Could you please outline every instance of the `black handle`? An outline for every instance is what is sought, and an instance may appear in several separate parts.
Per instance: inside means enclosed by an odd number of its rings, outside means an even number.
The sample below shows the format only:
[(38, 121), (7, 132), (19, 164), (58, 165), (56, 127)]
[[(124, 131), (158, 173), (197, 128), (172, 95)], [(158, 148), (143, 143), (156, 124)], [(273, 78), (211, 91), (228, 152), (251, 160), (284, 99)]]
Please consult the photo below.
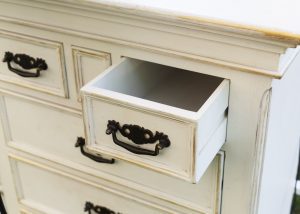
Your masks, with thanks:
[(106, 159), (100, 156), (96, 156), (86, 152), (84, 149), (85, 141), (85, 139), (81, 137), (78, 137), (76, 142), (75, 147), (80, 147), (80, 150), (83, 155), (97, 162), (104, 163), (112, 164), (116, 161), (113, 159)]
[(0, 196), (0, 214), (7, 214), (6, 209), (5, 211), (4, 203), (3, 203), (1, 195)]
[[(160, 150), (164, 149), (165, 147), (169, 147), (171, 143), (167, 135), (164, 134), (156, 131), (155, 135), (149, 130), (144, 128), (137, 125), (130, 125), (126, 124), (121, 127), (119, 123), (113, 120), (109, 120), (107, 126), (106, 134), (108, 135), (112, 134), (112, 138), (114, 143), (124, 148), (133, 153), (143, 155), (157, 156), (158, 155)], [(118, 141), (116, 134), (118, 130), (124, 137), (125, 137), (129, 139), (135, 143), (136, 144), (152, 144), (156, 142), (156, 141), (160, 141), (159, 142), (155, 147), (154, 151), (149, 150), (133, 146), (125, 143), (119, 140)]]
[[(45, 70), (47, 70), (48, 67), (44, 59), (38, 58), (34, 59), (34, 58), (28, 55), (24, 54), (14, 54), (10, 52), (5, 52), (4, 59), (3, 57), (3, 62), (7, 62), (8, 69), (13, 72), (23, 77), (39, 77), (40, 75), (40, 71)], [(11, 62), (13, 62), (18, 65), (24, 69), (32, 69), (36, 68), (36, 73), (29, 72), (17, 69), (18, 68), (14, 68), (11, 66)]]
[(93, 211), (98, 214), (120, 214), (122, 213), (117, 213), (105, 207), (101, 206), (95, 205), (92, 203), (87, 201), (85, 204), (84, 212), (88, 212), (88, 214), (92, 214), (92, 210)]

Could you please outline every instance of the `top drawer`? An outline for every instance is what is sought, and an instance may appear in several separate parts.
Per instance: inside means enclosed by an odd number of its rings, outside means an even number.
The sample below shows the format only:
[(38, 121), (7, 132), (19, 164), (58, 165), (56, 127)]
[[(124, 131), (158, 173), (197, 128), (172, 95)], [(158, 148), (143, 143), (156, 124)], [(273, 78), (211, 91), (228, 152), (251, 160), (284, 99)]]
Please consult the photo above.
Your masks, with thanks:
[(175, 68), (133, 59), (124, 58), (119, 64), (112, 66), (82, 88), (85, 126), (87, 135), (86, 150), (92, 153), (103, 154), (134, 163), (193, 182), (198, 182), (208, 166), (224, 143), (226, 135), (227, 114), (229, 87), (229, 81), (224, 79)]
[(2, 63), (0, 63), (0, 80), (45, 93), (67, 98), (68, 96), (66, 77), (64, 62), (63, 46), (62, 43), (45, 40), (39, 38), (31, 37), (0, 31), (0, 56), (2, 59)]

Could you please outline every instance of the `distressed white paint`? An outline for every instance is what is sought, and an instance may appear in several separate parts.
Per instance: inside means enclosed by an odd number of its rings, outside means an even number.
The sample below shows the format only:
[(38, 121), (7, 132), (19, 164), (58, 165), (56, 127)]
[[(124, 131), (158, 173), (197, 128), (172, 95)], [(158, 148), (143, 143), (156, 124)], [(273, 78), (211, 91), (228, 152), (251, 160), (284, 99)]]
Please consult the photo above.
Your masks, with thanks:
[(80, 100), (81, 99), (79, 93), (81, 87), (82, 87), (88, 82), (94, 78), (101, 72), (103, 71), (111, 65), (111, 57), (109, 53), (107, 53), (99, 51), (92, 50), (85, 48), (73, 46), (72, 49), (73, 58), (74, 66), (74, 70), (76, 79), (76, 83), (78, 96), (78, 100)]
[(259, 28), (269, 30), (287, 31), (296, 35), (300, 38), (300, 27), (298, 21), (300, 18), (298, 11), (300, 4), (299, 0), (290, 0), (286, 1), (276, 0), (269, 0), (265, 1), (255, 0), (250, 1), (228, 0), (222, 1), (214, 0), (210, 1), (200, 0), (189, 0), (185, 1), (175, 0), (162, 0), (158, 1), (138, 0), (86, 0), (86, 2), (92, 2), (125, 8), (137, 11), (153, 12), (162, 15), (167, 15), (171, 16), (175, 19), (184, 19), (187, 21), (197, 21), (197, 19), (211, 23), (219, 23), (225, 25), (238, 25), (245, 28)]
[[(280, 81), (274, 80), (272, 84), (272, 90), (271, 105), (269, 119), (269, 124), (266, 141), (265, 158), (263, 164), (261, 191), (258, 212), (259, 214), (270, 213), (286, 213), (290, 208), (290, 202), (292, 199), (295, 189), (295, 182), (297, 170), (297, 166), (299, 157), (300, 133), (300, 110), (300, 94), (299, 96), (300, 86), (299, 82), (300, 76), (300, 53), (296, 57), (296, 62), (291, 65), (288, 72)], [(285, 197), (279, 194), (275, 194), (271, 197), (269, 197), (269, 193), (276, 188), (276, 191), (284, 193)], [(280, 204), (280, 208), (267, 205), (271, 203)]]
[[(176, 203), (189, 209), (196, 210), (200, 212), (211, 213), (219, 209), (219, 204), (215, 202), (220, 201), (220, 188), (219, 186), (223, 176), (221, 166), (223, 159), (222, 155), (214, 161), (206, 171), (199, 183), (195, 185), (153, 172), (143, 167), (139, 167), (130, 163), (124, 162), (118, 159), (115, 165), (99, 164), (81, 155), (79, 148), (74, 147), (77, 136), (84, 136), (82, 119), (74, 116), (67, 111), (59, 111), (50, 108), (46, 105), (42, 105), (22, 99), (6, 96), (5, 99), (5, 111), (2, 113), (5, 126), (8, 128), (7, 133), (11, 133), (8, 140), (8, 145), (18, 150), (22, 150), (52, 161), (64, 164), (72, 168), (78, 169), (78, 165), (82, 165), (86, 167), (91, 167), (95, 170), (91, 173), (96, 176), (100, 173), (101, 178), (106, 176), (106, 179), (115, 181), (119, 177), (127, 180), (121, 184), (140, 190), (143, 186), (143, 192), (163, 199), (172, 203)], [(24, 133), (22, 128), (26, 126), (32, 127)], [(51, 119), (45, 120), (43, 115), (47, 115)], [(180, 187), (177, 189), (172, 189), (174, 185)], [(166, 185), (172, 183), (171, 187)], [(17, 108), (22, 105), (22, 109)]]
[[(27, 54), (35, 59), (39, 58), (44, 59), (48, 67), (47, 66), (47, 70), (42, 70), (38, 78), (26, 78), (22, 77), (15, 73), (9, 70), (7, 63), (1, 63), (0, 68), (0, 79), (7, 82), (47, 93), (57, 95), (57, 96), (68, 97), (68, 90), (67, 86), (65, 69), (64, 60), (63, 48), (62, 44), (58, 42), (54, 42), (46, 40), (38, 39), (34, 37), (28, 37), (16, 34), (12, 34), (4, 31), (0, 31), (0, 54), (3, 58), (5, 54), (8, 51), (14, 54)], [(24, 69), (12, 62), (11, 65), (14, 68), (24, 71)], [(32, 69), (28, 72), (35, 73), (37, 69)]]
[[(115, 212), (130, 213), (147, 213), (152, 214), (153, 212), (158, 213), (169, 213), (171, 212), (153, 204), (151, 204), (143, 201), (137, 198), (132, 197), (128, 194), (125, 194), (115, 189), (98, 185), (88, 181), (83, 181), (80, 179), (70, 179), (70, 176), (52, 169), (38, 167), (19, 161), (12, 160), (11, 164), (16, 172), (15, 178), (16, 184), (20, 190), (19, 197), (21, 203), (36, 209), (41, 212), (54, 214), (63, 213), (69, 213), (80, 214), (84, 210), (85, 202), (89, 201), (97, 205), (107, 207)], [(33, 179), (31, 175), (35, 175), (38, 179)], [(64, 189), (60, 187), (64, 185)]]
[[(216, 18), (212, 8), (205, 11), (211, 13), (211, 18), (207, 18), (200, 7), (198, 13), (193, 15), (189, 4), (182, 7), (184, 17), (177, 7), (179, 3), (167, 11), (163, 8), (164, 1), (147, 3), (152, 5), (141, 6), (145, 3), (140, 1), (72, 1), (29, 0), (1, 0), (0, 5), (0, 29), (18, 36), (23, 35), (29, 38), (37, 37), (49, 41), (55, 41), (63, 43), (68, 86), (69, 99), (48, 95), (43, 92), (4, 82), (0, 82), (1, 92), (6, 102), (1, 102), (1, 151), (0, 160), (3, 192), (9, 213), (16, 213), (20, 210), (36, 213), (43, 212), (50, 213), (60, 208), (47, 204), (45, 194), (42, 203), (38, 197), (28, 203), (18, 203), (17, 197), (20, 193), (20, 189), (15, 190), (13, 181), (18, 181), (17, 171), (8, 162), (8, 156), (21, 162), (27, 163), (35, 170), (44, 175), (49, 173), (51, 178), (62, 180), (71, 185), (74, 180), (80, 180), (79, 185), (91, 192), (95, 192), (86, 186), (84, 181), (91, 181), (107, 188), (116, 189), (150, 204), (159, 206), (166, 210), (183, 213), (215, 213), (221, 210), (222, 214), (243, 213), (269, 213), (282, 214), (289, 213), (296, 165), (294, 160), (298, 153), (296, 146), (299, 139), (296, 128), (290, 136), (289, 119), (297, 128), (297, 116), (300, 109), (288, 104), (297, 100), (296, 91), (291, 88), (293, 84), (297, 85), (298, 77), (295, 67), (299, 60), (296, 56), (298, 49), (293, 49), (299, 42), (299, 34), (288, 26), (298, 23), (291, 17), (296, 16), (288, 7), (298, 8), (287, 3), (288, 8), (280, 8), (283, 12), (277, 17), (284, 16), (278, 23), (270, 11), (277, 11), (279, 1), (275, 1), (266, 12), (269, 16), (262, 17), (260, 13), (268, 7), (262, 3), (258, 7), (254, 6), (257, 2), (235, 2), (241, 13), (232, 21), (225, 14), (237, 15), (236, 11), (230, 10), (222, 11)], [(74, 148), (74, 136), (83, 136), (83, 122), (80, 117), (82, 112), (78, 101), (78, 83), (76, 79), (78, 58), (74, 58), (74, 47), (109, 54), (113, 65), (119, 63), (123, 56), (215, 76), (230, 80), (230, 93), (226, 142), (222, 148), (226, 155), (225, 162), (214, 160), (196, 185), (119, 159), (115, 165), (105, 165), (93, 162), (80, 154), (78, 148)], [(144, 101), (139, 103), (141, 108), (153, 111), (155, 109), (170, 115), (176, 113), (190, 119), (196, 118), (197, 112), (168, 107), (159, 109), (164, 106)], [(41, 135), (37, 136), (28, 134), (19, 127), (10, 134), (9, 123), (15, 125), (20, 118), (26, 118), (36, 129), (40, 128)], [(81, 63), (84, 73), (91, 77), (100, 74), (108, 61), (99, 62), (100, 67), (99, 72), (89, 72), (97, 63), (95, 58), (86, 58)], [(57, 120), (63, 121), (58, 124), (73, 127), (73, 132), (67, 129), (64, 136), (56, 127)], [(128, 98), (131, 103), (141, 99), (110, 92), (116, 98)], [(220, 136), (224, 138), (224, 132), (214, 132), (210, 139), (211, 143)], [(287, 135), (291, 146), (284, 146), (278, 142), (284, 140)], [(206, 112), (215, 112), (212, 104), (220, 105), (210, 101)], [(244, 19), (247, 15), (254, 17), (255, 26)], [(223, 167), (224, 169), (223, 188), (220, 192), (220, 182)], [(213, 7), (225, 5), (231, 8), (236, 8), (224, 1)], [(26, 117), (19, 109), (20, 105), (26, 108)], [(9, 118), (5, 113), (6, 105), (10, 105)], [(263, 22), (269, 19), (275, 21), (265, 26)], [(256, 8), (245, 13), (242, 8), (252, 8)], [(62, 140), (60, 144), (53, 144), (52, 140)], [(269, 198), (277, 202), (269, 206)], [(207, 7), (212, 6), (213, 1), (205, 3)], [(200, 114), (206, 125), (210, 117), (206, 119)], [(276, 84), (273, 78), (282, 78)], [(15, 137), (19, 141), (11, 141), (10, 137)], [(43, 135), (50, 138), (43, 142)], [(274, 165), (278, 166), (279, 173), (274, 169)], [(282, 119), (283, 123), (278, 125), (277, 121)], [(221, 195), (223, 205), (219, 207)], [(280, 131), (275, 127), (283, 125)], [(286, 25), (282, 25), (286, 20), (290, 22)], [(205, 152), (200, 156), (211, 155)], [(61, 187), (60, 194), (66, 190)], [(197, 98), (198, 91), (192, 96)], [(272, 86), (274, 88), (270, 102)], [(35, 194), (42, 194), (37, 189)], [(290, 105), (288, 112), (284, 109)], [(258, 17), (254, 11), (258, 10)], [(203, 146), (201, 152), (206, 151)]]
[[(287, 41), (274, 41), (261, 36), (257, 38), (252, 34), (241, 35), (235, 32), (231, 33), (223, 29), (219, 30), (201, 27), (192, 25), (185, 22), (174, 23), (174, 19), (159, 19), (158, 21), (156, 16), (150, 18), (143, 13), (134, 18), (129, 17), (125, 10), (115, 11), (117, 8), (105, 7), (101, 7), (95, 11), (100, 5), (93, 5), (87, 8), (83, 3), (78, 7), (76, 3), (68, 4), (64, 2), (53, 1), (47, 5), (27, 0), (22, 0), (21, 4), (28, 5), (30, 12), (30, 23), (39, 29), (48, 29), (69, 34), (75, 33), (81, 36), (95, 38), (115, 43), (122, 43), (126, 45), (131, 45), (149, 49), (151, 51), (162, 51), (168, 53), (184, 55), (191, 55), (206, 62), (214, 63), (236, 68), (237, 67), (247, 71), (266, 73), (276, 75), (279, 57), (285, 51), (286, 47), (293, 47), (296, 45)], [(14, 14), (18, 20), (7, 18), (17, 10), (24, 10), (24, 7), (16, 5), (11, 1), (5, 3), (0, 2), (1, 6), (7, 9), (1, 12), (2, 15), (1, 20), (5, 20), (23, 25), (28, 25), (27, 21), (29, 16), (23, 13)], [(63, 22), (60, 20), (70, 20), (71, 18), (72, 22)], [(63, 4), (63, 7), (57, 7), (56, 4)], [(32, 7), (34, 6), (44, 8), (43, 10)], [(75, 32), (69, 29), (81, 29)], [(87, 20), (82, 19), (83, 15)], [(46, 23), (47, 27), (43, 24), (38, 23)], [(155, 31), (156, 36), (152, 36)], [(63, 11), (63, 13), (57, 11)]]

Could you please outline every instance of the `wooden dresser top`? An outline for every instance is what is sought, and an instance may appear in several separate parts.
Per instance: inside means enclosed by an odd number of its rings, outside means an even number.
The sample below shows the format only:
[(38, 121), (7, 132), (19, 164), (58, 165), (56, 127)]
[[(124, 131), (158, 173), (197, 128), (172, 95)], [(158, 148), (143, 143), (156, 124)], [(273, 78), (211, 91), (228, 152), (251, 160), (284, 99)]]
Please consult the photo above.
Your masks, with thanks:
[(296, 44), (300, 44), (300, 11), (299, 13), (300, 4), (300, 0), (263, 0), (265, 1), (257, 0), (246, 1), (236, 0), (183, 0), (157, 0), (153, 1), (147, 0), (85, 0), (83, 1), (74, 1), (89, 5), (100, 6), (108, 6), (112, 8), (119, 8), (123, 11), (138, 14), (144, 16), (160, 16), (169, 19), (191, 23), (196, 25), (219, 28), (223, 28), (228, 31), (235, 31), (248, 35), (268, 37), (278, 40), (288, 40)]

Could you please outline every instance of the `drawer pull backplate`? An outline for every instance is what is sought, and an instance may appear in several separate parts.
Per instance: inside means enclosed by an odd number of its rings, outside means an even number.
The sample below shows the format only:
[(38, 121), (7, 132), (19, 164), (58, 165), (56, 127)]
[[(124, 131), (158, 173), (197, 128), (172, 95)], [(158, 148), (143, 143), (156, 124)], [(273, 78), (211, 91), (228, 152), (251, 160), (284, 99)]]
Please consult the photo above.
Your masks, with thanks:
[[(40, 75), (40, 71), (45, 70), (47, 70), (48, 67), (45, 61), (46, 60), (44, 60), (40, 58), (36, 58), (36, 59), (28, 55), (24, 54), (14, 54), (10, 52), (5, 52), (4, 59), (3, 57), (3, 62), (6, 62), (9, 70), (23, 77), (39, 77)], [(34, 73), (21, 70), (17, 68), (13, 68), (11, 64), (12, 62), (18, 65), (24, 69), (36, 69), (36, 72)]]
[[(155, 135), (149, 130), (144, 128), (137, 125), (131, 125), (125, 124), (121, 127), (119, 123), (113, 120), (109, 120), (107, 126), (106, 134), (108, 135), (112, 134), (112, 137), (115, 144), (120, 146), (124, 148), (133, 153), (138, 154), (144, 155), (157, 156), (159, 153), (159, 151), (166, 147), (169, 147), (171, 143), (168, 137), (168, 136), (161, 132), (156, 131)], [(150, 150), (137, 147), (131, 145), (123, 142), (117, 139), (117, 131), (119, 131), (122, 135), (130, 140), (134, 143), (139, 145), (144, 144), (152, 144), (158, 141), (159, 143), (155, 145), (155, 150), (153, 151)]]
[(87, 201), (85, 204), (84, 212), (88, 212), (88, 214), (92, 214), (92, 210), (93, 211), (98, 214), (119, 214), (121, 213), (117, 213), (105, 207), (99, 206)]

